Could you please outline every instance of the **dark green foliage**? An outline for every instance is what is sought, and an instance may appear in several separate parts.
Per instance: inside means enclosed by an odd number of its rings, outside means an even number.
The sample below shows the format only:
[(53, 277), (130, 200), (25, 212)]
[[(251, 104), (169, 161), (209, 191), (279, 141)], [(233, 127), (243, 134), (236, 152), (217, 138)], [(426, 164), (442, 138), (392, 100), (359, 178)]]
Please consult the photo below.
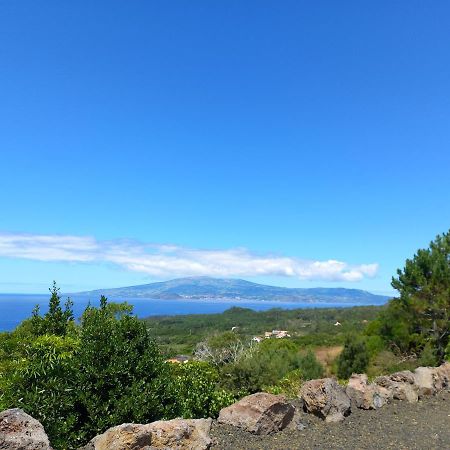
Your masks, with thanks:
[(217, 414), (221, 407), (228, 405), (235, 398), (222, 389), (217, 389), (218, 374), (216, 369), (206, 363), (191, 363), (180, 366), (165, 363), (158, 348), (144, 323), (131, 314), (131, 306), (126, 304), (110, 304), (102, 296), (99, 308), (88, 307), (83, 314), (80, 325), (75, 325), (70, 314), (60, 308), (58, 290), (54, 285), (49, 312), (42, 318), (36, 312), (33, 318), (23, 322), (13, 333), (0, 333), (0, 410), (19, 406), (42, 422), (55, 449), (71, 449), (78, 448), (94, 436), (117, 424), (132, 422), (148, 423), (155, 420), (172, 418), (180, 416), (198, 418)]
[[(55, 284), (52, 289), (48, 313), (41, 317), (37, 310), (13, 332), (0, 334), (0, 408), (21, 407), (43, 423), (55, 449), (73, 449), (81, 446), (94, 436), (111, 426), (126, 422), (146, 422), (183, 416), (189, 418), (216, 416), (220, 409), (245, 394), (265, 390), (295, 396), (303, 380), (323, 377), (324, 370), (311, 351), (306, 351), (309, 347), (342, 345), (350, 329), (361, 334), (366, 328), (367, 320), (372, 331), (367, 338), (371, 355), (376, 355), (382, 346), (377, 333), (384, 323), (373, 320), (383, 307), (360, 307), (348, 309), (273, 310), (262, 313), (236, 307), (222, 314), (163, 318), (141, 321), (132, 315), (132, 307), (127, 304), (108, 303), (102, 296), (99, 308), (87, 307), (78, 326), (74, 321), (70, 302), (61, 307), (59, 292)], [(179, 365), (166, 363), (152, 336), (158, 336), (167, 352), (170, 347), (178, 353), (181, 347), (191, 352), (200, 341), (208, 344), (203, 353), (211, 364), (203, 362), (191, 362)], [(268, 339), (259, 344), (252, 344), (252, 337), (276, 328), (289, 330), (292, 337), (287, 339)], [(338, 320), (343, 326), (333, 326)]]
[(53, 335), (42, 335), (31, 341), (24, 348), (19, 350), (18, 359), (10, 360), (10, 365), (2, 370), (6, 378), (3, 385), (2, 408), (17, 407), (21, 408), (43, 423), (48, 434), (52, 438), (52, 442), (55, 448), (63, 448), (72, 442), (76, 443), (76, 431), (79, 415), (75, 407), (77, 390), (76, 379), (77, 371), (74, 364), (74, 359), (78, 345), (77, 341), (72, 338)]
[(301, 378), (304, 380), (308, 380), (320, 378), (323, 376), (324, 372), (323, 367), (320, 363), (316, 358), (314, 354), (311, 350), (308, 350), (306, 354), (302, 356), (298, 370), (299, 370), (301, 374)]
[(300, 369), (305, 380), (322, 376), (323, 372), (323, 368), (317, 361), (311, 351), (305, 354), (299, 351), (298, 347), (293, 343), (287, 340), (279, 340), (271, 339), (263, 342), (255, 349), (249, 352), (234, 364), (225, 365), (222, 370), (221, 384), (226, 388), (235, 392), (244, 391), (251, 393), (261, 391), (264, 387), (274, 385), (287, 374), (293, 370)]
[[(322, 346), (343, 345), (347, 333), (354, 332), (362, 332), (366, 326), (363, 320), (371, 321), (375, 319), (383, 307), (374, 306), (347, 308), (327, 308), (286, 310), (278, 309), (257, 312), (249, 309), (233, 307), (221, 314), (205, 314), (153, 317), (145, 319), (147, 325), (158, 339), (158, 343), (167, 356), (192, 353), (199, 342), (204, 341), (217, 334), (230, 331), (232, 327), (237, 326), (239, 336), (243, 339), (248, 339), (272, 329), (289, 330), (293, 340), (300, 346)], [(338, 327), (333, 326), (336, 321), (342, 322), (342, 326)]]
[(385, 340), (386, 344), (399, 354), (409, 353), (413, 352), (417, 353), (421, 345), (421, 337), (414, 323), (411, 310), (402, 302), (398, 299), (392, 299), (387, 308), (380, 313), (380, 316), (376, 323), (378, 328), (373, 330)]
[(433, 343), (427, 342), (422, 351), (419, 358), (418, 359), (418, 365), (421, 366), (437, 366), (439, 363), (436, 353), (436, 350), (432, 344)]
[(337, 374), (340, 379), (347, 379), (354, 373), (363, 373), (366, 371), (369, 361), (369, 354), (365, 343), (363, 340), (355, 338), (355, 336), (350, 336), (346, 341), (342, 352), (338, 358), (338, 365)]
[(412, 259), (407, 259), (404, 268), (397, 271), (397, 277), (392, 279), (392, 286), (399, 292), (400, 297), (390, 302), (386, 312), (380, 319), (380, 333), (388, 342), (402, 351), (412, 353), (420, 353), (427, 343), (432, 343), (438, 361), (443, 361), (446, 347), (449, 341), (450, 327), (450, 232), (438, 236), (430, 244), (429, 248), (419, 250)]
[(76, 355), (75, 364), (77, 368), (77, 384), (82, 388), (79, 393), (79, 407), (83, 412), (82, 434), (96, 434), (111, 426), (125, 422), (148, 422), (163, 417), (165, 413), (164, 381), (166, 368), (156, 345), (150, 336), (144, 324), (131, 314), (123, 314), (117, 319), (114, 311), (110, 309), (102, 296), (100, 309), (88, 307), (82, 317), (79, 335), (79, 349)]
[(68, 298), (63, 309), (61, 305), (61, 298), (59, 294), (60, 289), (57, 287), (56, 282), (53, 282), (53, 286), (49, 290), (51, 294), (51, 297), (49, 301), (49, 310), (43, 317), (39, 315), (39, 306), (36, 306), (33, 311), (31, 321), (32, 332), (34, 335), (51, 334), (59, 336), (63, 336), (67, 334), (69, 330), (73, 325), (74, 320), (73, 313), (73, 302)]

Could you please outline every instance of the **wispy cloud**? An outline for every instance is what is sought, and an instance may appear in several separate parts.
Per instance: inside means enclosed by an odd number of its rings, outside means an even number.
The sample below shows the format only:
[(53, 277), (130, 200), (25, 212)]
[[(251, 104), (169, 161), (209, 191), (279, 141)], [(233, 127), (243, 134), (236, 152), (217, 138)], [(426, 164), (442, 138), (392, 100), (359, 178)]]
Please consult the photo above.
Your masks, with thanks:
[(148, 244), (130, 240), (101, 241), (88, 236), (16, 234), (12, 233), (0, 233), (0, 257), (17, 258), (41, 261), (75, 262), (82, 263), (111, 263), (132, 271), (163, 278), (179, 276), (194, 276), (205, 275), (222, 277), (231, 276), (251, 277), (256, 276), (277, 276), (296, 277), (303, 280), (342, 281), (357, 281), (375, 276), (379, 266), (375, 263), (354, 265), (333, 259), (317, 261), (278, 255), (260, 255), (243, 248), (220, 250), (195, 249), (165, 244)]

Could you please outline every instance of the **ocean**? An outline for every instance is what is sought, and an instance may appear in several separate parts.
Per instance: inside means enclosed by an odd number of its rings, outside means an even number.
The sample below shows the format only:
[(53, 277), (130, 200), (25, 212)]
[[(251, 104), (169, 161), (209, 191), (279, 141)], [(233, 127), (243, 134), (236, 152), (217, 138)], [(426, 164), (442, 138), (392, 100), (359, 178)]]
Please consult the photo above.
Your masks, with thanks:
[[(143, 318), (151, 316), (197, 314), (220, 313), (234, 306), (253, 309), (259, 311), (275, 308), (291, 309), (304, 308), (348, 307), (361, 305), (360, 304), (338, 303), (310, 303), (263, 301), (230, 300), (218, 299), (194, 300), (189, 299), (175, 300), (140, 298), (114, 299), (109, 297), (110, 301), (126, 301), (134, 307), (133, 311), (138, 317)], [(32, 309), (38, 304), (42, 313), (46, 313), (49, 299), (49, 294), (0, 294), (0, 331), (11, 331), (23, 320), (31, 316)], [(74, 303), (74, 315), (78, 319), (89, 303), (94, 306), (98, 306), (99, 299), (90, 300), (86, 297), (70, 296)], [(66, 297), (61, 297), (63, 303)]]

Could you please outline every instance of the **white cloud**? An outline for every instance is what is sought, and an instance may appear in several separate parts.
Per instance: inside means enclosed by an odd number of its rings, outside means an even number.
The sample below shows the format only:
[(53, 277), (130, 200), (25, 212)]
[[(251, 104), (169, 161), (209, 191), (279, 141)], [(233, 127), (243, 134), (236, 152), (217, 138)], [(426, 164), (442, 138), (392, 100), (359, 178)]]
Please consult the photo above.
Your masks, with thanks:
[(146, 244), (128, 240), (99, 241), (92, 237), (61, 235), (44, 235), (0, 233), (0, 257), (16, 258), (43, 261), (94, 263), (106, 262), (120, 266), (131, 271), (144, 273), (152, 276), (164, 278), (180, 276), (197, 276), (204, 275), (221, 277), (234, 276), (250, 277), (255, 276), (277, 276), (296, 277), (303, 280), (340, 281), (352, 282), (376, 276), (379, 264), (368, 264), (352, 265), (345, 262), (334, 260), (317, 261), (283, 256), (263, 255), (255, 254), (244, 248), (239, 248), (224, 250), (211, 250), (195, 249), (163, 244)]

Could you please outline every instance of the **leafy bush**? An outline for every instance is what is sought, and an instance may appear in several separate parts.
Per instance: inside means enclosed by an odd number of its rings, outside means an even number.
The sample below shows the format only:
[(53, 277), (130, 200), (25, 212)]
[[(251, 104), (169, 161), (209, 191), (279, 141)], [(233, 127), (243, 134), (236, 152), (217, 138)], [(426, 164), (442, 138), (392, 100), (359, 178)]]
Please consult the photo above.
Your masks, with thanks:
[(309, 379), (319, 377), (323, 374), (323, 368), (311, 352), (305, 354), (301, 353), (295, 344), (287, 340), (266, 340), (261, 343), (258, 348), (248, 352), (236, 363), (227, 365), (222, 368), (221, 375), (221, 385), (234, 392), (244, 391), (252, 393), (262, 390), (266, 386), (272, 386), (277, 384), (277, 382), (293, 370), (300, 369), (304, 379)]
[(355, 337), (348, 337), (345, 343), (344, 348), (337, 360), (337, 369), (338, 377), (342, 379), (347, 379), (354, 373), (362, 373), (366, 371), (369, 361), (369, 354), (365, 342), (360, 339), (355, 339)]
[(180, 365), (165, 363), (145, 324), (131, 314), (132, 310), (128, 304), (108, 304), (106, 298), (102, 296), (99, 308), (88, 307), (83, 314), (80, 325), (75, 325), (69, 303), (62, 310), (57, 288), (52, 288), (51, 307), (45, 316), (41, 317), (36, 310), (32, 318), (26, 321), (13, 332), (0, 334), (0, 408), (20, 407), (42, 422), (55, 449), (72, 449), (80, 447), (94, 436), (115, 425), (128, 422), (147, 423), (156, 420), (182, 416), (196, 418), (216, 415), (220, 409), (234, 401), (234, 397), (222, 389), (217, 389), (218, 375), (217, 369), (206, 363), (196, 362)]
[(436, 354), (436, 350), (432, 343), (428, 342), (424, 347), (418, 359), (418, 365), (421, 366), (436, 366), (440, 363)]
[(222, 389), (217, 389), (217, 385), (219, 378), (219, 374), (216, 368), (205, 362), (191, 361), (184, 364), (171, 364), (171, 389), (174, 396), (170, 410), (169, 415), (173, 417), (193, 418), (212, 417), (216, 417), (222, 408), (232, 403), (236, 400), (230, 393)]
[(297, 398), (301, 387), (304, 381), (303, 374), (301, 369), (297, 369), (292, 371), (287, 374), (280, 380), (274, 385), (270, 386), (264, 388), (264, 391), (269, 393), (276, 394), (282, 394), (291, 399)]
[(413, 357), (403, 357), (389, 350), (383, 350), (376, 355), (371, 359), (366, 371), (369, 378), (373, 378), (377, 376), (390, 374), (398, 371), (409, 370), (413, 371), (417, 367), (422, 365), (419, 360)]
[(80, 425), (81, 435), (88, 437), (104, 431), (108, 427), (125, 422), (149, 422), (165, 416), (167, 405), (166, 390), (167, 368), (154, 341), (149, 334), (145, 325), (134, 316), (127, 313), (122, 314), (117, 319), (116, 310), (107, 307), (106, 297), (102, 297), (99, 309), (88, 307), (82, 317), (79, 333), (80, 345), (74, 361), (77, 372), (78, 397), (79, 407), (82, 411), (83, 421)]
[(75, 406), (77, 394), (76, 377), (76, 370), (74, 364), (74, 356), (79, 343), (76, 339), (52, 335), (44, 335), (38, 337), (26, 347), (22, 357), (15, 359), (9, 367), (9, 375), (6, 382), (3, 386), (2, 408), (17, 407), (22, 408), (34, 417), (43, 423), (46, 430), (56, 448), (64, 448), (70, 443), (76, 443), (76, 424), (78, 420), (78, 414)]

